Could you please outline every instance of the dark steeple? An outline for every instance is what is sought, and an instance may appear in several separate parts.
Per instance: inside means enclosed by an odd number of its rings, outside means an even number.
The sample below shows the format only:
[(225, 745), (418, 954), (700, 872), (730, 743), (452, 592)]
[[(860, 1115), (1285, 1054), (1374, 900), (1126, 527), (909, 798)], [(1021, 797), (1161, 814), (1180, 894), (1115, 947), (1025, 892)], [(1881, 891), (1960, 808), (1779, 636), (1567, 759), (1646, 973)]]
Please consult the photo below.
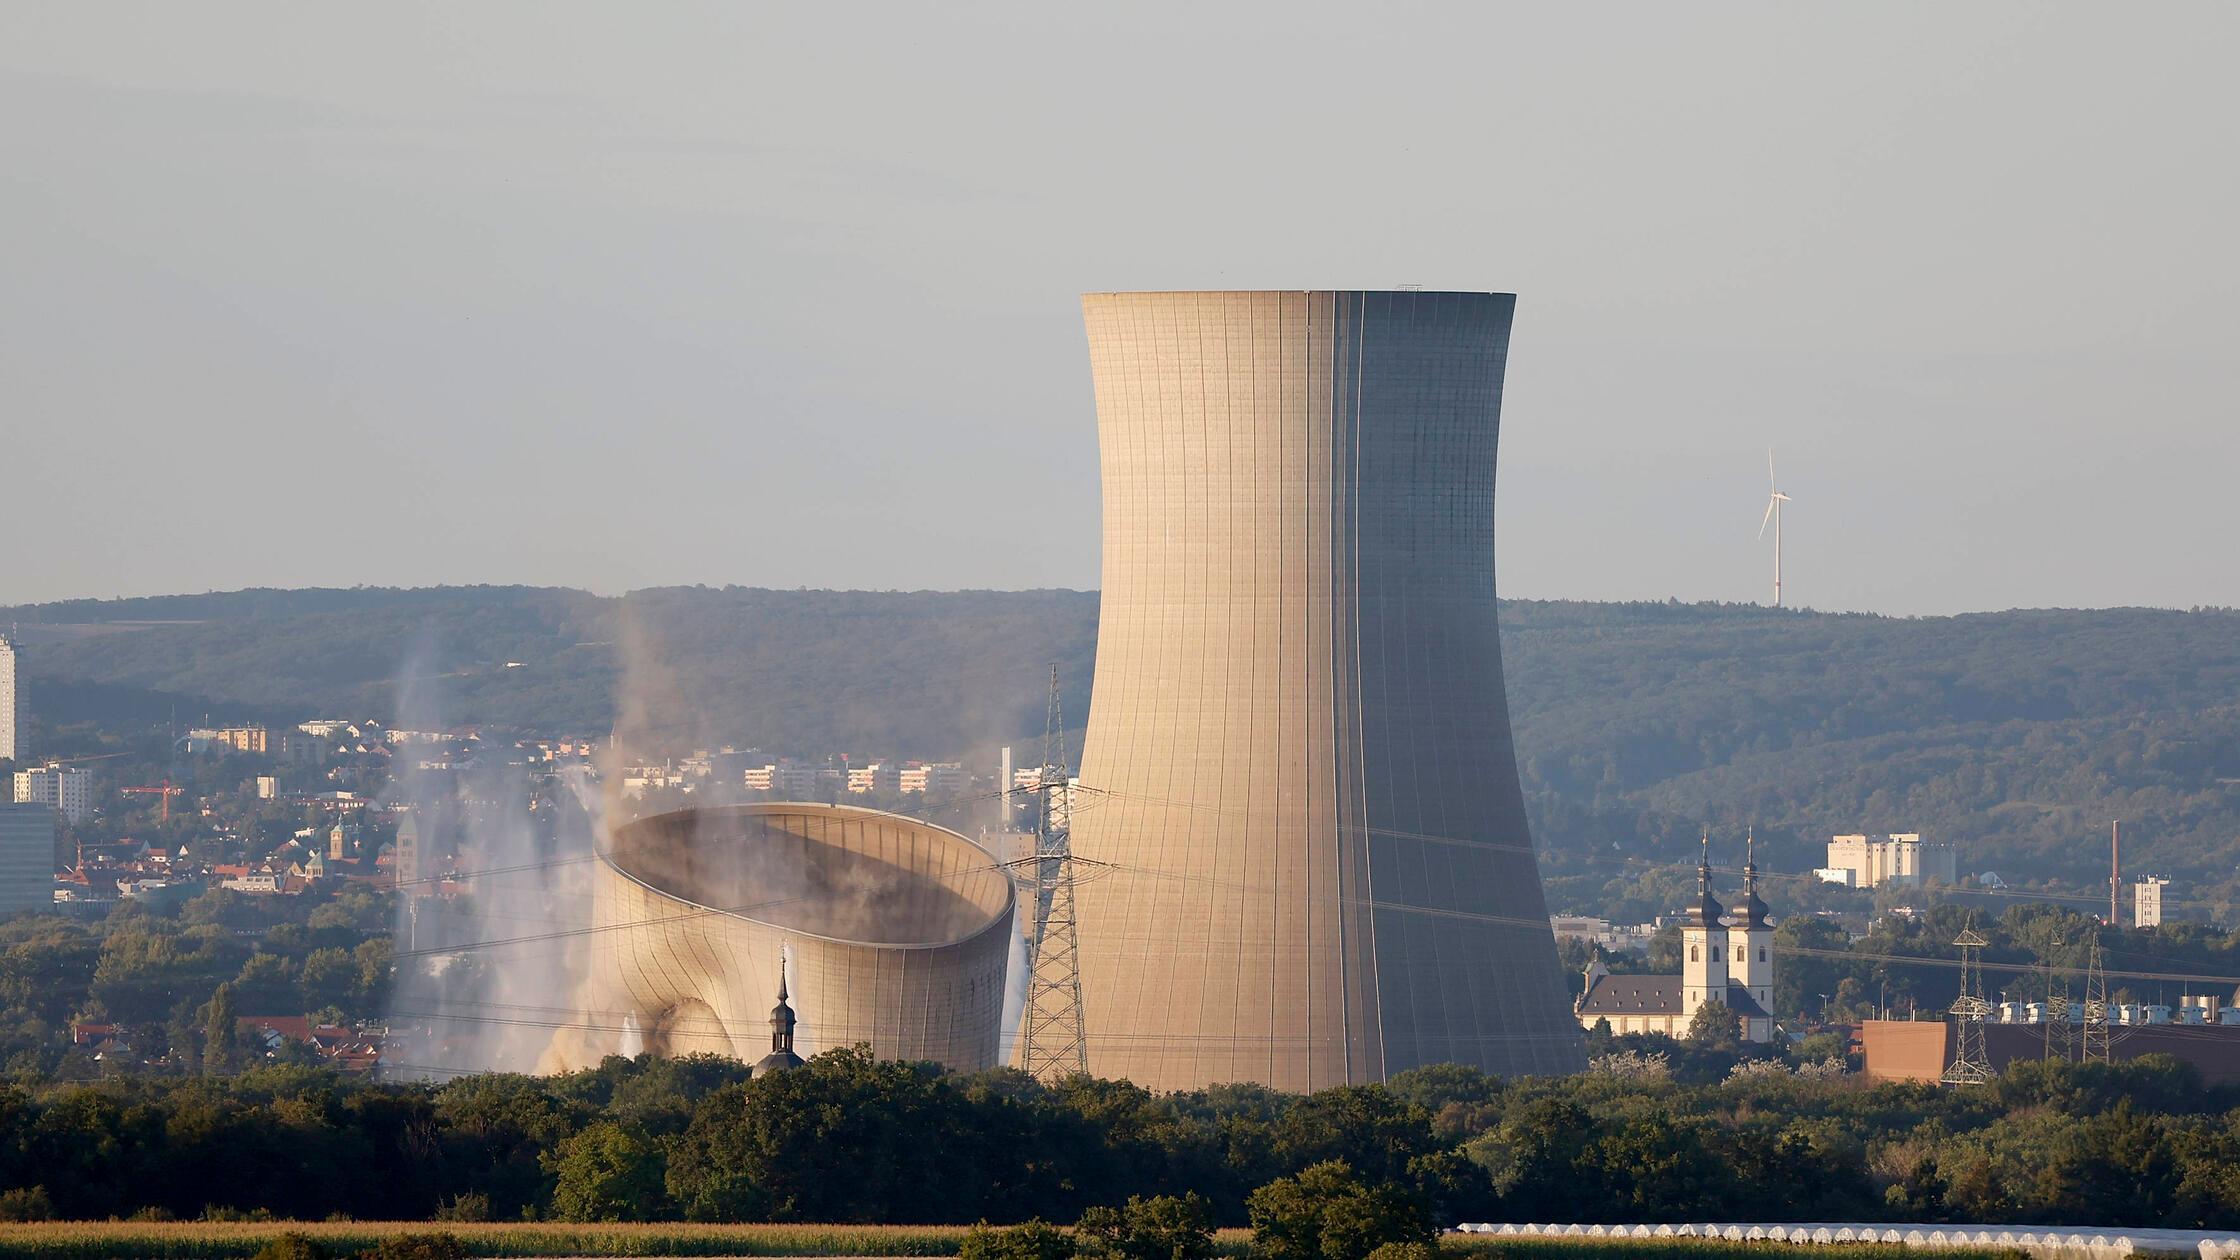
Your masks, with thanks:
[(1692, 915), (1693, 925), (1714, 930), (1720, 929), (1725, 911), (1711, 892), (1711, 869), (1708, 857), (1708, 828), (1703, 832), (1702, 849), (1698, 870), (1699, 878), (1698, 903)]
[(1754, 855), (1754, 826), (1749, 834), (1743, 886), (1744, 898), (1738, 910), (1738, 920), (1735, 926), (1751, 930), (1770, 930), (1771, 925), (1767, 916), (1768, 908), (1758, 895), (1758, 871)]
[(794, 1051), (794, 1032), (797, 1020), (789, 1001), (784, 971), (784, 962), (781, 956), (777, 1003), (771, 1012), (772, 1052), (752, 1066), (751, 1075), (758, 1078), (770, 1073), (801, 1066), (805, 1062)]

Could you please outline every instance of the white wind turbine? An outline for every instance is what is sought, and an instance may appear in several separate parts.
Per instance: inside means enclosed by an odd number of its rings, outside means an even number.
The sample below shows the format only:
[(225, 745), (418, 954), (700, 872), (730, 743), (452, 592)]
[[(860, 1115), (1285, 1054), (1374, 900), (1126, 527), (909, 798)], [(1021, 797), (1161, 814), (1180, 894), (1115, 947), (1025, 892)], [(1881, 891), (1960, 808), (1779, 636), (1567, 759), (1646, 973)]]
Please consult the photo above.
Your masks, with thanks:
[(1782, 607), (1782, 557), (1781, 506), (1791, 498), (1779, 490), (1774, 471), (1774, 451), (1769, 447), (1768, 456), (1769, 484), (1769, 498), (1765, 516), (1762, 520), (1759, 538), (1763, 539), (1769, 524), (1774, 534), (1773, 607)]

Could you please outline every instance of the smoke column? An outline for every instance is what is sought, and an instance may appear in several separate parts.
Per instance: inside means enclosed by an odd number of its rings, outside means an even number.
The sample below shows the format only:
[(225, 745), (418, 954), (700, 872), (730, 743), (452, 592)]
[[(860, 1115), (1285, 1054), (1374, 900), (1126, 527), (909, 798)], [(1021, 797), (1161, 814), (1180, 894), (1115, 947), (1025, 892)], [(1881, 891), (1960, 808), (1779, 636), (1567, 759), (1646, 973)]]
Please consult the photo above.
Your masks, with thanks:
[[(398, 744), (385, 804), (413, 810), (421, 837), (420, 883), (397, 897), (397, 938), (416, 947), (399, 958), (390, 1009), (391, 1049), (383, 1074), (407, 1078), (445, 1078), (463, 1071), (535, 1069), (559, 1022), (596, 1022), (596, 1016), (567, 1009), (589, 943), (583, 935), (554, 936), (589, 926), (589, 857), (597, 818), (582, 783), (538, 782), (525, 766), (507, 765), (508, 748), (487, 748), (466, 768), (420, 765), (445, 745)], [(398, 730), (445, 730), (434, 645), (423, 640), (409, 656), (399, 684)], [(432, 876), (455, 857), (464, 890), (454, 898), (437, 897)]]

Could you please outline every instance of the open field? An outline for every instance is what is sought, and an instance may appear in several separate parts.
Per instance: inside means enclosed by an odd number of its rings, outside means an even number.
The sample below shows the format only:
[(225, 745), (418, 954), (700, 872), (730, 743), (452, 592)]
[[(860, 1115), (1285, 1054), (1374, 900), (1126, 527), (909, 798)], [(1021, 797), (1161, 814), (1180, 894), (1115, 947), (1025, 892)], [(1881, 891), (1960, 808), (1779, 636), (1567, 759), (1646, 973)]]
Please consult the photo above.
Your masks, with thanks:
[(0, 1260), (90, 1260), (113, 1257), (135, 1260), (223, 1260), (250, 1256), (282, 1233), (302, 1234), (340, 1257), (402, 1235), (444, 1233), (458, 1237), (469, 1255), (494, 1257), (691, 1256), (776, 1257), (932, 1257), (956, 1255), (967, 1231), (959, 1227), (634, 1224), (356, 1222), (111, 1222), (52, 1222), (0, 1225)]
[[(492, 1257), (939, 1257), (956, 1255), (968, 1231), (957, 1227), (883, 1226), (357, 1222), (104, 1222), (51, 1222), (0, 1225), (0, 1260), (232, 1260), (249, 1257), (282, 1233), (305, 1235), (336, 1256), (347, 1256), (401, 1235), (447, 1233), (459, 1239), (468, 1255)], [(1759, 1256), (1785, 1246), (1690, 1239), (1658, 1240), (1459, 1238), (1450, 1235), (1441, 1241), (1441, 1250), (1462, 1260), (1626, 1260), (1671, 1254), (1704, 1258)], [(1901, 1245), (1859, 1245), (1840, 1248), (1840, 1260), (1894, 1260), (1908, 1253)], [(1216, 1243), (1225, 1260), (1241, 1260), (1248, 1255), (1250, 1234), (1243, 1230), (1222, 1230)], [(1962, 1259), (2015, 1253), (1955, 1250), (1936, 1254)]]

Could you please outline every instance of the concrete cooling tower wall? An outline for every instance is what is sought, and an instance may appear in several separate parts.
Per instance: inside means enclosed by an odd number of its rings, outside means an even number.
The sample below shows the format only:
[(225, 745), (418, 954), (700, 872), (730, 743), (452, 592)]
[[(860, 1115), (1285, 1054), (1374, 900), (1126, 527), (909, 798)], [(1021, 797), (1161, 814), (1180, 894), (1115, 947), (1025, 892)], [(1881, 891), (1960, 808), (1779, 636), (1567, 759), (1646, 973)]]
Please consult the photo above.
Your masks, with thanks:
[(753, 1063), (770, 1051), (769, 1019), (784, 949), (803, 1053), (863, 1042), (882, 1058), (933, 1060), (962, 1071), (995, 1067), (1014, 903), (1011, 881), (988, 853), (953, 831), (881, 811), (812, 804), (766, 804), (675, 812), (643, 818), (619, 828), (600, 852), (595, 876), (592, 963), (585, 1000), (595, 1032), (572, 1030), (555, 1047), (552, 1066), (583, 1066), (635, 1039), (657, 1054), (722, 1053)]
[(1093, 293), (1084, 299), (1099, 427), (1104, 519), (1101, 623), (1072, 849), (1115, 868), (1078, 890), (1079, 952), (1090, 1071), (1168, 1090), (1247, 1080), (1298, 1090), (1374, 1080), (1420, 1064), (1454, 1061), (1509, 1075), (1579, 1069), (1583, 1048), (1559, 971), (1524, 814), (1505, 705), (1494, 586), (1495, 456), (1512, 295), (1397, 292)]

